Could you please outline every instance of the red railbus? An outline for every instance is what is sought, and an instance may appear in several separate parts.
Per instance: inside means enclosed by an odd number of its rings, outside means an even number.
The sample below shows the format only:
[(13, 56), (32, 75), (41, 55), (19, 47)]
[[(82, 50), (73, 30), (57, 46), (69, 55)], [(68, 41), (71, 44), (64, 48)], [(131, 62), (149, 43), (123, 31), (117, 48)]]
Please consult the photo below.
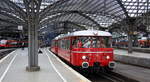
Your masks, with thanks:
[(146, 37), (142, 37), (142, 38), (138, 40), (138, 42), (141, 48), (149, 48), (150, 46), (150, 40)]
[(17, 47), (17, 41), (13, 40), (1, 40), (0, 43), (0, 48), (6, 48)]
[(0, 48), (14, 48), (27, 47), (28, 45), (28, 41), (24, 41), (10, 40), (0, 40)]
[(115, 67), (115, 63), (113, 57), (113, 51), (112, 44), (111, 40), (112, 36), (109, 32), (94, 30), (84, 30), (82, 31), (77, 31), (72, 33), (61, 35), (60, 35), (53, 40), (51, 46), (51, 51), (68, 62), (72, 65), (76, 67), (85, 68), (100, 68), (113, 69)]

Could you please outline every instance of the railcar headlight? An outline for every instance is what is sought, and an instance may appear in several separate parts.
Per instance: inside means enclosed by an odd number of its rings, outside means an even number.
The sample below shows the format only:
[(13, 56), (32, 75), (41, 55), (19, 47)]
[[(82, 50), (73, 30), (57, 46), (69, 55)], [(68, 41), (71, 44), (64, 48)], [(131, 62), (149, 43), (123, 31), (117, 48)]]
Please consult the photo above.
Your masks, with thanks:
[(106, 59), (110, 59), (110, 56), (106, 56)]
[(86, 58), (86, 56), (82, 56), (82, 59), (85, 60)]

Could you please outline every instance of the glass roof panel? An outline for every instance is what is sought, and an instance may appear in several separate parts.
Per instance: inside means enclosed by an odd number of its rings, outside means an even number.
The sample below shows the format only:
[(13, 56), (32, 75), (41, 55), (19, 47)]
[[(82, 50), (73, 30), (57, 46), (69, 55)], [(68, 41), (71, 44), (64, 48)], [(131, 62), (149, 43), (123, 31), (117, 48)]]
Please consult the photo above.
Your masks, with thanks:
[(143, 14), (144, 13), (148, 10), (150, 9), (149, 6), (150, 6), (149, 3), (150, 5), (150, 0), (121, 0), (123, 4), (126, 9), (126, 11), (127, 11), (129, 16), (134, 17), (136, 17)]

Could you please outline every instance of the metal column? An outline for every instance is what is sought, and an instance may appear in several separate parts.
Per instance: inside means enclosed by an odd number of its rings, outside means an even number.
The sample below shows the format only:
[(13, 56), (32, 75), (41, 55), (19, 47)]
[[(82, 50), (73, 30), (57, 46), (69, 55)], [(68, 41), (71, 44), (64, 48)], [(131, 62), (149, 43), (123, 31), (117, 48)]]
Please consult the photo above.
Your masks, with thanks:
[(132, 49), (133, 46), (133, 42), (132, 41), (133, 37), (132, 39), (133, 35), (131, 33), (133, 32), (129, 32), (128, 35), (128, 53), (132, 53), (133, 51), (133, 47)]
[(134, 18), (130, 18), (127, 20), (128, 24), (127, 22), (128, 26), (128, 53), (132, 53), (133, 51), (133, 44), (132, 39), (133, 41), (133, 35), (136, 29), (135, 25), (134, 27), (135, 21), (135, 19)]
[(28, 28), (28, 43), (29, 41), (28, 49), (29, 53), (28, 51), (28, 66), (26, 68), (27, 71), (39, 71), (40, 69), (40, 67), (38, 65), (38, 36), (39, 20), (39, 11), (41, 3), (42, 0), (29, 0), (31, 1), (24, 0), (25, 5), (27, 12), (28, 18), (27, 16), (28, 20), (27, 18)]
[(29, 53), (28, 51), (28, 65), (27, 70), (30, 71), (36, 71), (40, 70), (40, 67), (38, 65), (38, 37), (37, 26), (33, 23), (35, 22), (33, 22), (29, 24), (28, 31), (28, 37), (29, 41), (27, 42), (29, 42), (28, 49)]

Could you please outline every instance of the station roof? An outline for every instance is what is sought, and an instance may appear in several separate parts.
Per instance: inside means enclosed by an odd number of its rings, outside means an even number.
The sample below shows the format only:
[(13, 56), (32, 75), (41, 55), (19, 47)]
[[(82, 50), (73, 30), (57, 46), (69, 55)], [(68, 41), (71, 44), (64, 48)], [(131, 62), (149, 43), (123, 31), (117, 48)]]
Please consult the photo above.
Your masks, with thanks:
[[(40, 10), (39, 11), (40, 18), (39, 19), (41, 27), (49, 23), (50, 24), (56, 24), (61, 25), (57, 27), (61, 27), (62, 25), (63, 24), (67, 22), (68, 23), (84, 26), (84, 25), (95, 28), (100, 28), (98, 29), (104, 28), (108, 28), (112, 25), (119, 22), (123, 21), (125, 19), (133, 17), (142, 17), (145, 13), (149, 13), (150, 5), (150, 0), (32, 0), (42, 4), (38, 5)], [(27, 15), (26, 5), (28, 5), (27, 2), (28, 4), (30, 0), (0, 0), (0, 27), (16, 26), (21, 25), (26, 25)]]

